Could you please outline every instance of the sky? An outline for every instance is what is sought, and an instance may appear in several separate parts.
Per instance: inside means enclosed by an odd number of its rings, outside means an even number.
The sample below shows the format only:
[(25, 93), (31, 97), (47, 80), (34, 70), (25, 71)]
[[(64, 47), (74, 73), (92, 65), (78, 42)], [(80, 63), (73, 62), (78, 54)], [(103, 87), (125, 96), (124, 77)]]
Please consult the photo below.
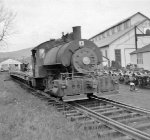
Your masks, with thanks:
[(16, 13), (16, 17), (14, 21), (13, 26), (14, 33), (8, 38), (7, 43), (7, 47), (0, 47), (0, 51), (14, 51), (32, 47), (34, 47), (43, 42), (49, 40), (53, 38), (61, 38), (62, 32), (67, 33), (72, 32), (72, 26), (81, 26), (82, 34), (82, 38), (87, 39), (95, 35), (126, 18), (138, 12), (140, 12), (150, 18), (150, 0), (2, 0), (6, 8)]

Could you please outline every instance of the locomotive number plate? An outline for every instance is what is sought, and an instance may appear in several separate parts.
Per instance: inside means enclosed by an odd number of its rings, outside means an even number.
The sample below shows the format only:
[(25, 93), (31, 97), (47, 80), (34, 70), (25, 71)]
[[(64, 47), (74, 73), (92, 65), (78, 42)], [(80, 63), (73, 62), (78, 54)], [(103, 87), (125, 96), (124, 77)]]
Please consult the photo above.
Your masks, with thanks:
[(79, 41), (79, 46), (84, 46), (84, 41)]
[(44, 58), (45, 56), (45, 50), (43, 49), (39, 49), (39, 54), (40, 58)]

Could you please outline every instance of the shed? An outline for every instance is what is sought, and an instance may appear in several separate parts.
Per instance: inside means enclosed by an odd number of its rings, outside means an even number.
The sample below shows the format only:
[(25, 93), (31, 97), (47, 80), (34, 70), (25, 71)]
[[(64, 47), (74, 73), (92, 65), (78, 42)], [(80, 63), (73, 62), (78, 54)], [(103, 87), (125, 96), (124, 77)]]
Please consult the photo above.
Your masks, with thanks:
[(149, 64), (150, 56), (150, 44), (147, 45), (139, 49), (137, 49), (137, 50), (130, 53), (131, 63), (134, 64), (138, 64), (136, 65), (140, 68), (143, 68), (147, 70), (150, 70), (150, 62)]
[(8, 71), (9, 69), (14, 70), (20, 70), (20, 64), (22, 64), (22, 63), (16, 60), (10, 59), (8, 59), (0, 63), (0, 70), (3, 71)]

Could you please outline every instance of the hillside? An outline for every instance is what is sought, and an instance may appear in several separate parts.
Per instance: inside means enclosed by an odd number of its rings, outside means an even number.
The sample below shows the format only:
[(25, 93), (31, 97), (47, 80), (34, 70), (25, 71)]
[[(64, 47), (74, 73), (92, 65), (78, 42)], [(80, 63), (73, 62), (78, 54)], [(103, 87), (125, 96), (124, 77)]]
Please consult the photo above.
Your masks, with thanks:
[(21, 61), (25, 61), (29, 62), (30, 61), (31, 53), (31, 49), (33, 48), (26, 48), (28, 49), (23, 49), (18, 51), (8, 52), (0, 52), (0, 62), (4, 61), (5, 60), (11, 58), (9, 59), (13, 59)]

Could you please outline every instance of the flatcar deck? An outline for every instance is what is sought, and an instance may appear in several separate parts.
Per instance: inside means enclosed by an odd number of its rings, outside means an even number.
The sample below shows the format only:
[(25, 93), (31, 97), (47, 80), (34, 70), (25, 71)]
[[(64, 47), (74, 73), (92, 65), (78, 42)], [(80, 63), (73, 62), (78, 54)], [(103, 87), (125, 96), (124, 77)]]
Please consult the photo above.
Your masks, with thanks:
[(10, 71), (9, 73), (11, 77), (13, 77), (20, 80), (21, 81), (26, 82), (24, 83), (29, 83), (32, 79), (33, 75), (32, 72), (28, 72), (16, 71)]

